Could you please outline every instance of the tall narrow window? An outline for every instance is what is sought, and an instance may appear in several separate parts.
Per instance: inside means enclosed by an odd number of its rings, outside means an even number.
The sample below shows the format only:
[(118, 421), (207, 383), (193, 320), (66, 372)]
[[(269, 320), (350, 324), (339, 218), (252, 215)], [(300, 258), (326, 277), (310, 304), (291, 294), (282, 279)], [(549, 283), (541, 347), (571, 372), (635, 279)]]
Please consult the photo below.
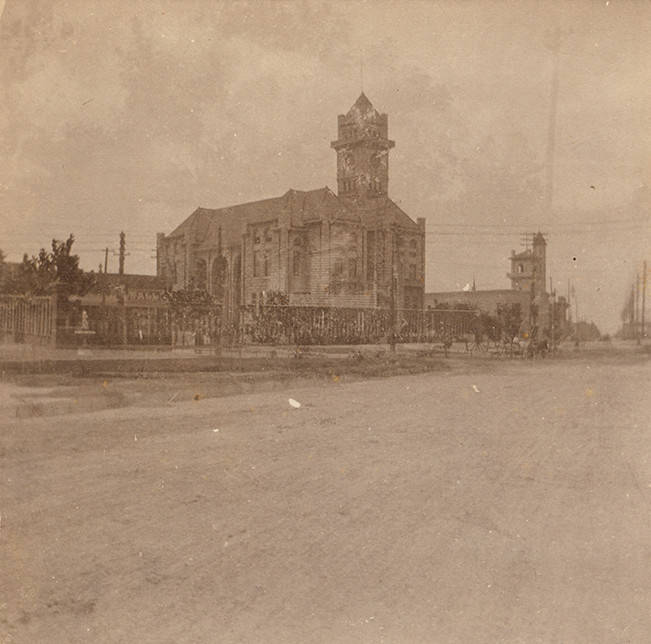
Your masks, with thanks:
[(357, 260), (354, 258), (352, 258), (348, 260), (348, 274), (349, 278), (354, 279), (357, 277)]
[(375, 255), (375, 235), (374, 231), (368, 231), (367, 234), (367, 281), (371, 282), (374, 278), (375, 264), (374, 259), (375, 261), (374, 253)]
[(259, 251), (254, 251), (253, 254), (253, 276), (258, 278), (259, 274)]
[(264, 276), (267, 277), (269, 276), (269, 258), (267, 254), (265, 252), (264, 259)]
[(296, 250), (293, 255), (293, 275), (297, 277), (301, 275), (301, 255), (300, 251)]

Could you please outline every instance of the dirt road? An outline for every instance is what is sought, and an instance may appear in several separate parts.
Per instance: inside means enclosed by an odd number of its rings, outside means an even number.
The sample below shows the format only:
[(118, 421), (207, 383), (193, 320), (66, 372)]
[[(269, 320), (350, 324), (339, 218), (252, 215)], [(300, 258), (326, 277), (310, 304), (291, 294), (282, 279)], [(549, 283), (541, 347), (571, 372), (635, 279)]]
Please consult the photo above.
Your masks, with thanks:
[(446, 372), (287, 390), (186, 402), (156, 409), (139, 407), (41, 419), (0, 421), (0, 641), (10, 643), (143, 642), (398, 643), (443, 642), (647, 642), (651, 631), (651, 446), (648, 396), (651, 380), (649, 364), (594, 364), (577, 362), (507, 363), (477, 374)]

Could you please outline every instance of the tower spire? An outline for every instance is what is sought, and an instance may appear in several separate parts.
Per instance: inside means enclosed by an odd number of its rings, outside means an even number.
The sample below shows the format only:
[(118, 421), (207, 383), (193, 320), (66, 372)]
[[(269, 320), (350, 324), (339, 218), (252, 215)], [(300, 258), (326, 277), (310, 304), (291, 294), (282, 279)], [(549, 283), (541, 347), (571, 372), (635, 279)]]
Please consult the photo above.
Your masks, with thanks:
[[(386, 114), (380, 114), (374, 107), (366, 95), (362, 92), (348, 112), (338, 116), (338, 139), (331, 142), (331, 147), (337, 151), (337, 174), (338, 194), (357, 197), (372, 197), (387, 195), (388, 189), (388, 152), (396, 144), (388, 138), (388, 118)], [(359, 72), (363, 71), (362, 64)]]

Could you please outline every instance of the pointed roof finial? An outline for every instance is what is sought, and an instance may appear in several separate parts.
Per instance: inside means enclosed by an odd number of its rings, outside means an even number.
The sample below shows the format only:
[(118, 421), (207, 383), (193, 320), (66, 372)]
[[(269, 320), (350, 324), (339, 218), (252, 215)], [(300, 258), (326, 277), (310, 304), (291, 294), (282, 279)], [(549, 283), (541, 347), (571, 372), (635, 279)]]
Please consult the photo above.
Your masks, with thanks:
[(364, 53), (360, 54), (360, 90), (363, 94), (364, 88), (364, 67), (363, 54)]

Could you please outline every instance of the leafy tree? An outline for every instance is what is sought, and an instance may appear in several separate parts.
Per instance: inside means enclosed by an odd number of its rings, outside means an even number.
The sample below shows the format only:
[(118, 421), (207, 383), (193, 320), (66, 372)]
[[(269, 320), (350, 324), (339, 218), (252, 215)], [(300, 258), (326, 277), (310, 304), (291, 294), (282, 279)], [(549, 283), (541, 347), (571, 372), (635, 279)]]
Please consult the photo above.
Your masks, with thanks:
[(39, 254), (30, 258), (25, 254), (23, 260), (8, 286), (9, 291), (17, 294), (34, 295), (47, 295), (55, 293), (64, 301), (71, 295), (84, 295), (91, 289), (95, 282), (94, 272), (86, 273), (79, 267), (79, 257), (71, 253), (75, 237), (71, 234), (66, 241), (52, 240), (50, 252), (41, 247)]
[(7, 268), (5, 264), (5, 256), (4, 252), (0, 249), (0, 292), (5, 292), (7, 285)]
[(521, 307), (519, 303), (504, 303), (497, 306), (497, 316), (501, 323), (502, 328), (510, 339), (518, 336), (522, 320)]

